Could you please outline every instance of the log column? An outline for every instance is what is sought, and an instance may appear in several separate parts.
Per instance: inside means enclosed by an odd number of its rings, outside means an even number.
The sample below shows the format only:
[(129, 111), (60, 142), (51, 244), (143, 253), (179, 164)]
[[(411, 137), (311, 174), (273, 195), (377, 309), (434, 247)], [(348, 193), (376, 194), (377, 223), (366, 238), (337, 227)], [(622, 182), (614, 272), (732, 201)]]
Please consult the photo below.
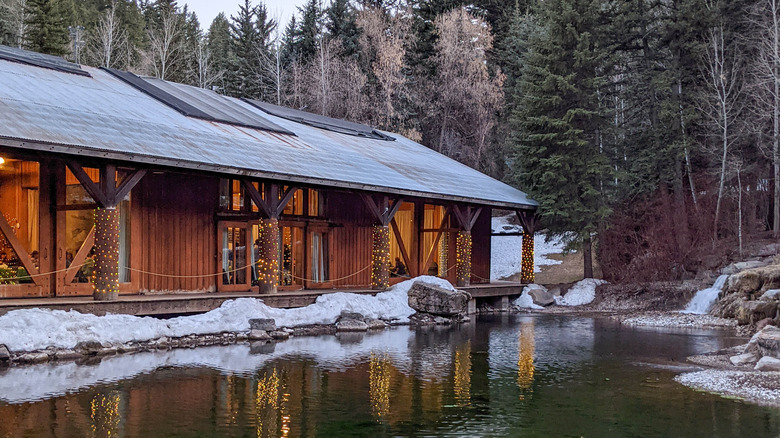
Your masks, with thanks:
[(461, 287), (470, 286), (472, 259), (472, 238), (471, 231), (479, 216), (482, 210), (481, 208), (474, 208), (471, 206), (462, 207), (455, 204), (451, 209), (462, 229), (458, 232), (456, 240), (456, 286)]
[(260, 294), (269, 294), (277, 292), (279, 269), (279, 230), (278, 219), (274, 218), (262, 219), (259, 221), (258, 236), (260, 243), (258, 250), (257, 259), (259, 290)]
[(372, 266), (371, 283), (372, 289), (380, 290), (384, 290), (389, 287), (390, 269), (390, 230), (388, 225), (375, 225), (373, 228), (372, 253)]
[(534, 263), (534, 235), (538, 222), (538, 217), (534, 211), (528, 211), (518, 210), (516, 214), (523, 228), (521, 262), (521, 272), (520, 279), (521, 283), (530, 284), (535, 282)]
[(95, 229), (95, 265), (93, 273), (93, 296), (95, 301), (109, 301), (118, 299), (119, 285), (119, 237), (120, 217), (119, 212), (114, 206), (105, 208), (97, 208), (94, 213)]
[(457, 287), (464, 287), (470, 285), (471, 271), (472, 239), (471, 230), (462, 230), (458, 232), (456, 243), (456, 283)]
[(146, 173), (145, 169), (138, 169), (130, 171), (118, 186), (117, 177), (117, 165), (109, 163), (99, 165), (100, 180), (96, 184), (77, 161), (69, 160), (67, 164), (84, 189), (94, 200), (98, 207), (94, 212), (95, 226), (94, 242), (95, 256), (95, 264), (92, 281), (93, 289), (93, 298), (97, 301), (111, 301), (118, 299), (119, 287), (119, 239), (120, 215), (116, 207), (130, 192)]
[(298, 188), (294, 186), (287, 187), (284, 191), (280, 184), (274, 183), (262, 183), (262, 194), (251, 180), (244, 180), (243, 184), (249, 196), (258, 208), (267, 217), (259, 221), (259, 236), (260, 244), (258, 249), (257, 266), (258, 270), (259, 290), (260, 294), (271, 294), (277, 292), (280, 268), (279, 264), (280, 252), (279, 241), (280, 233), (278, 219)]
[[(390, 225), (402, 202), (401, 198), (392, 199), (388, 196), (377, 197), (371, 194), (363, 193), (362, 197), (366, 206), (378, 222), (373, 228), (372, 238), (371, 271), (371, 283), (372, 289), (379, 290), (384, 290), (389, 287), (390, 271)], [(407, 269), (411, 269), (406, 259)]]

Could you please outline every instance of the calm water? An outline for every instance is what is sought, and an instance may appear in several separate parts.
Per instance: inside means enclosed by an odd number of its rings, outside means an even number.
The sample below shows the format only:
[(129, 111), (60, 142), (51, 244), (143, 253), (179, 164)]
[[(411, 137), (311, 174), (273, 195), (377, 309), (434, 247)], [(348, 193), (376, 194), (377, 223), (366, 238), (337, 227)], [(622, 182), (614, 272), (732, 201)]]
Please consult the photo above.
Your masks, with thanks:
[(413, 330), (404, 326), (372, 334), (295, 338), (277, 345), (253, 346), (241, 345), (127, 355), (82, 365), (66, 364), (12, 368), (0, 371), (0, 436), (118, 437), (403, 436), (524, 436), (760, 437), (780, 435), (780, 410), (763, 408), (690, 390), (671, 381), (675, 374), (684, 370), (684, 357), (744, 342), (720, 331), (624, 329), (607, 320), (577, 317), (496, 316), (454, 329)]

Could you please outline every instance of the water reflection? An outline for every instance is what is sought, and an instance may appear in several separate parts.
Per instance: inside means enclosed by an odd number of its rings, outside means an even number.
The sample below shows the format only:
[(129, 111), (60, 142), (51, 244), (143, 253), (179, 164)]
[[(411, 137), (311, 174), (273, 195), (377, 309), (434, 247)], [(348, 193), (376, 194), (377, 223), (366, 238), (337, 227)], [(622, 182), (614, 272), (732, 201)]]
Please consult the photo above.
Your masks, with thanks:
[[(534, 353), (535, 349), (534, 328), (534, 320), (520, 322), (520, 334), (518, 340), (517, 382), (518, 386), (522, 391), (526, 390), (530, 394), (532, 391), (532, 386), (534, 378)], [(526, 394), (521, 391), (520, 400), (524, 399)]]
[(371, 353), (369, 365), (369, 395), (371, 404), (372, 412), (376, 420), (380, 422), (387, 417), (390, 412), (390, 396), (391, 364), (389, 358), (386, 354), (379, 355)]
[(113, 390), (106, 393), (99, 393), (94, 396), (91, 401), (91, 422), (92, 436), (96, 438), (111, 437), (115, 437), (120, 436), (121, 424), (120, 408), (121, 400), (121, 392)]
[[(721, 346), (726, 338), (714, 332), (702, 332), (692, 336), (679, 333), (636, 332), (591, 318), (504, 316), (450, 329), (433, 328), (416, 330), (404, 327), (353, 337), (298, 337), (274, 346), (244, 345), (141, 353), (107, 358), (89, 365), (53, 364), (0, 370), (0, 436), (254, 436), (535, 436), (676, 435), (764, 436), (780, 432), (780, 414), (688, 390), (670, 381), (674, 373), (631, 365), (650, 351), (660, 357), (683, 357), (705, 345)], [(658, 384), (643, 384), (650, 377)]]
[(470, 391), (471, 387), (471, 342), (467, 341), (459, 346), (455, 352), (454, 387), (454, 392), (456, 401), (459, 406), (469, 406), (471, 399)]

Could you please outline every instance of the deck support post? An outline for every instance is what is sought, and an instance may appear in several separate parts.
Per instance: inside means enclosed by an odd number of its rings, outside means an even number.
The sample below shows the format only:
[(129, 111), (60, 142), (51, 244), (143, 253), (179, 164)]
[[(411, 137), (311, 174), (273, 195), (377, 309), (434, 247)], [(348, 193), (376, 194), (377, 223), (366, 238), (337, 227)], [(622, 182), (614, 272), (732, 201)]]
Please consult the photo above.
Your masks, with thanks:
[(520, 279), (521, 283), (530, 284), (535, 282), (534, 263), (534, 234), (538, 222), (538, 218), (534, 212), (522, 211), (516, 211), (517, 216), (520, 221), (523, 228), (521, 262), (521, 272)]
[(260, 294), (272, 294), (277, 292), (277, 288), (279, 272), (279, 230), (278, 219), (272, 218), (270, 219), (260, 219), (258, 230), (258, 239), (261, 241), (258, 249), (257, 259), (259, 290)]
[(388, 225), (376, 225), (373, 227), (372, 252), (372, 260), (371, 283), (372, 289), (379, 290), (384, 290), (389, 287), (390, 269), (390, 230)]
[(279, 282), (280, 233), (278, 220), (286, 206), (292, 199), (299, 187), (293, 186), (285, 187), (279, 184), (267, 182), (262, 185), (262, 194), (251, 180), (243, 180), (243, 184), (252, 201), (267, 218), (259, 220), (259, 236), (260, 244), (258, 250), (257, 261), (259, 288), (259, 294), (272, 294), (277, 292), (277, 286)]
[(117, 178), (117, 164), (107, 163), (99, 165), (99, 182), (95, 183), (82, 167), (80, 163), (74, 160), (67, 160), (66, 164), (85, 190), (95, 201), (97, 208), (94, 213), (95, 223), (94, 243), (95, 253), (95, 263), (93, 283), (93, 298), (97, 301), (113, 301), (118, 298), (119, 288), (119, 251), (120, 213), (116, 207), (130, 192), (147, 173), (146, 169), (137, 169), (130, 171), (120, 183)]
[(469, 286), (472, 272), (472, 238), (471, 231), (477, 220), (482, 210), (482, 207), (476, 209), (471, 206), (462, 207), (454, 204), (452, 211), (462, 229), (458, 232), (456, 240), (456, 287), (462, 287)]
[(120, 216), (119, 212), (114, 206), (104, 208), (97, 208), (94, 213), (95, 227), (95, 263), (93, 283), (93, 297), (95, 301), (112, 301), (118, 299), (119, 285), (119, 238)]
[(456, 287), (465, 287), (470, 285), (471, 273), (471, 268), (472, 238), (471, 231), (463, 230), (458, 232), (456, 243)]

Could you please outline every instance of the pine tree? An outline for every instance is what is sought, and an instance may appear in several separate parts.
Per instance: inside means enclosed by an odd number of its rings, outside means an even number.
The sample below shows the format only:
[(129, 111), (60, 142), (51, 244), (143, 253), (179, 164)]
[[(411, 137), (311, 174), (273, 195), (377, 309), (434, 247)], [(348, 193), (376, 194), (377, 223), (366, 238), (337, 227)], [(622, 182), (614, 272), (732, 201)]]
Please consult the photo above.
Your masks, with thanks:
[(26, 8), (27, 16), (25, 23), (27, 27), (24, 46), (26, 49), (51, 55), (62, 56), (69, 52), (67, 47), (69, 40), (67, 17), (62, 0), (27, 0)]
[(573, 246), (581, 247), (585, 256), (585, 277), (593, 277), (591, 253), (592, 236), (598, 231), (609, 212), (602, 191), (602, 182), (607, 177), (608, 163), (601, 151), (601, 130), (605, 123), (599, 104), (599, 91), (602, 86), (606, 47), (601, 46), (598, 40), (596, 27), (600, 17), (600, 2), (596, 0), (549, 0), (538, 13), (544, 31), (531, 34), (522, 75), (517, 82), (521, 93), (520, 108), (510, 119), (515, 130), (512, 177), (518, 184), (540, 203), (539, 212), (544, 223), (552, 233), (565, 235)]
[(322, 24), (323, 12), (320, 6), (320, 0), (308, 0), (304, 6), (297, 9), (301, 15), (301, 19), (296, 30), (297, 38), (293, 50), (302, 64), (306, 64), (314, 57), (317, 52), (322, 34)]
[(260, 43), (260, 36), (256, 26), (257, 8), (251, 4), (250, 0), (245, 0), (243, 5), (240, 5), (237, 16), (231, 16), (231, 22), (230, 26), (232, 42), (232, 50), (235, 55), (235, 64), (229, 72), (226, 90), (227, 94), (236, 97), (258, 98), (261, 94), (260, 76), (258, 69), (258, 59), (257, 48)]
[(341, 51), (340, 55), (344, 57), (356, 57), (359, 47), (358, 41), (359, 37), (359, 30), (356, 23), (356, 15), (350, 0), (334, 0), (325, 12), (326, 19), (326, 30), (329, 38), (335, 39), (339, 41), (341, 46)]
[(212, 22), (209, 28), (207, 38), (207, 45), (212, 57), (213, 67), (219, 76), (219, 79), (216, 84), (217, 90), (223, 94), (226, 90), (226, 76), (230, 69), (236, 62), (231, 40), (230, 29), (230, 25), (224, 13), (219, 13)]

